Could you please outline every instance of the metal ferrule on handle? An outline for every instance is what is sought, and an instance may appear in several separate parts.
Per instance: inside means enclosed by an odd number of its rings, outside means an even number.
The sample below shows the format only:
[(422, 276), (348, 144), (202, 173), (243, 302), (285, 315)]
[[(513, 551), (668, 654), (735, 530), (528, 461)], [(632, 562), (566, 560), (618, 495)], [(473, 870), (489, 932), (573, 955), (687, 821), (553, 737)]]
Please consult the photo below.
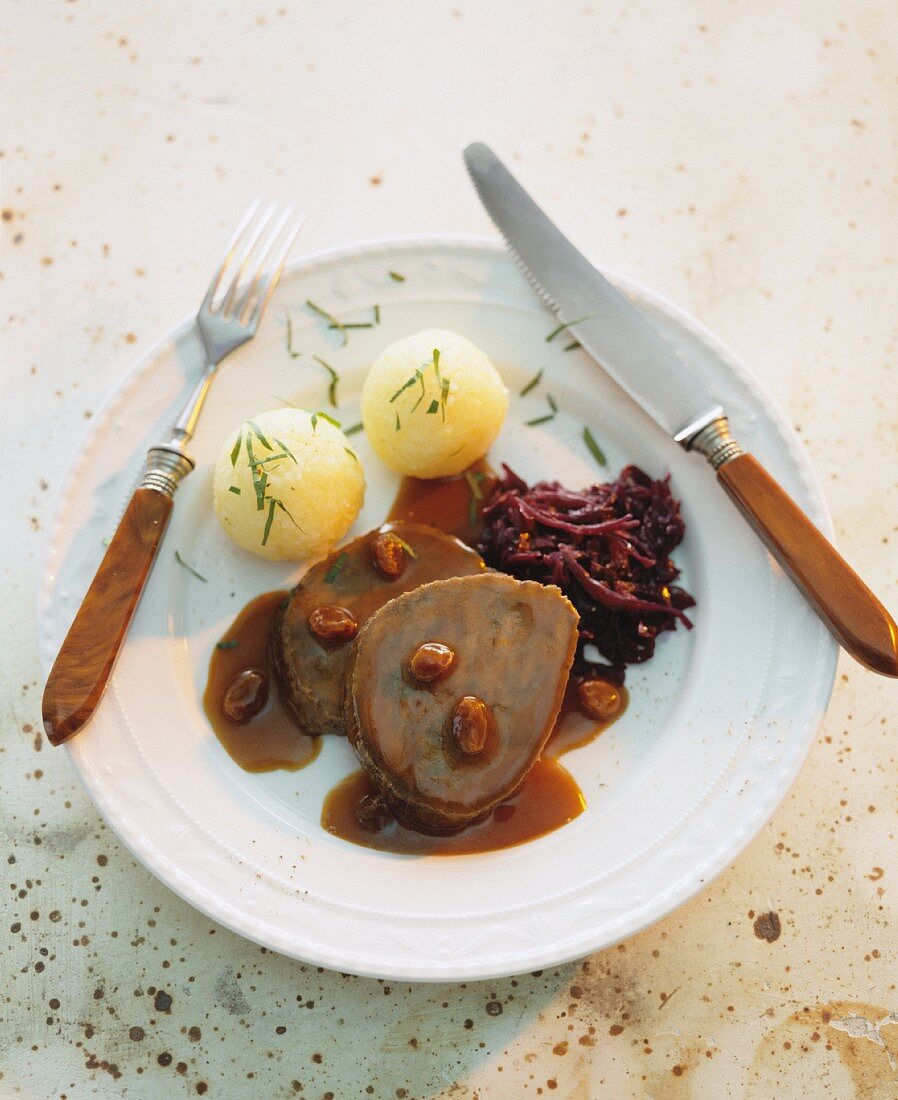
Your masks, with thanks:
[(195, 468), (195, 462), (188, 454), (173, 444), (154, 446), (148, 451), (146, 471), (141, 483), (141, 487), (158, 490), (171, 498), (181, 480)]
[(682, 433), (676, 437), (686, 450), (694, 450), (705, 456), (715, 471), (725, 464), (743, 453), (742, 448), (731, 435), (727, 416), (721, 411), (709, 422), (688, 434)]

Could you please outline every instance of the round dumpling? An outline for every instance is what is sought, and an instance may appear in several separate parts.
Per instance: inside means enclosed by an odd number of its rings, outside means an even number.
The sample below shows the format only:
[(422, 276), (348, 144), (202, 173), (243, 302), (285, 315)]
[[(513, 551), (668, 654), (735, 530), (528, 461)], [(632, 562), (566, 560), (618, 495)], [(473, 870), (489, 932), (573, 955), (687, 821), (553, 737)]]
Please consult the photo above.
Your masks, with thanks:
[(372, 365), (364, 383), (361, 404), (365, 432), (376, 453), (391, 468), (403, 474), (421, 478), (435, 478), (456, 475), (485, 455), (501, 428), (508, 406), (508, 391), (488, 356), (466, 338), (448, 330), (429, 329), (398, 341), (386, 348)]
[(242, 424), (224, 443), (216, 464), (213, 481), (214, 509), (225, 531), (240, 546), (270, 560), (298, 560), (323, 555), (350, 529), (364, 501), (365, 481), (361, 465), (342, 430), (319, 414), (314, 416), (300, 409), (285, 408), (266, 412)]

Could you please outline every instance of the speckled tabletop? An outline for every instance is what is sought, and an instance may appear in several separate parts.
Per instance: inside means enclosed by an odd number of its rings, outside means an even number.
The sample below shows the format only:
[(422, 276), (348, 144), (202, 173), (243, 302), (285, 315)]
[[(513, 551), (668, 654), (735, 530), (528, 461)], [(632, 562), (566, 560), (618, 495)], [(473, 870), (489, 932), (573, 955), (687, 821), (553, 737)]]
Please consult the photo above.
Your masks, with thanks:
[(63, 468), (93, 410), (138, 354), (194, 305), (233, 217), (255, 193), (294, 199), (311, 212), (304, 248), (395, 232), (490, 231), (457, 155), (466, 140), (485, 139), (506, 155), (590, 254), (678, 300), (732, 346), (786, 409), (823, 483), (843, 551), (893, 609), (898, 608), (898, 382), (895, 302), (898, 247), (898, 108), (893, 7), (887, 3), (601, 3), (304, 3), (95, 2), (7, 4), (2, 46), (3, 485), (10, 512), (1, 532), (5, 653), (0, 817), (4, 858), (0, 1096), (443, 1097), (896, 1097), (898, 1090), (895, 852), (898, 688), (843, 659), (828, 717), (794, 791), (736, 865), (691, 903), (639, 937), (579, 963), (496, 982), (427, 986), (368, 981), (303, 966), (240, 939), (191, 909), (136, 863), (101, 821), (62, 752), (49, 749), (40, 732), (34, 596), (43, 540)]

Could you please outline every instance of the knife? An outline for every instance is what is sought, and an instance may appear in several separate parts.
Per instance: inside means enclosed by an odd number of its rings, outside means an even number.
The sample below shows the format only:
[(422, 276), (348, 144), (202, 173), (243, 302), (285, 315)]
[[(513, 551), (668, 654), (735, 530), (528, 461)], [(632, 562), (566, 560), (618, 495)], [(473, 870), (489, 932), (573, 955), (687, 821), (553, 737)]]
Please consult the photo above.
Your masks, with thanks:
[(483, 143), (473, 143), (464, 150), (466, 164), (482, 203), (528, 279), (592, 358), (681, 446), (707, 457), (724, 489), (842, 646), (861, 663), (880, 674), (898, 677), (898, 628), (886, 609), (829, 542), (754, 456), (744, 452), (731, 434), (725, 412), (645, 317), (597, 271), (541, 210), (494, 153)]

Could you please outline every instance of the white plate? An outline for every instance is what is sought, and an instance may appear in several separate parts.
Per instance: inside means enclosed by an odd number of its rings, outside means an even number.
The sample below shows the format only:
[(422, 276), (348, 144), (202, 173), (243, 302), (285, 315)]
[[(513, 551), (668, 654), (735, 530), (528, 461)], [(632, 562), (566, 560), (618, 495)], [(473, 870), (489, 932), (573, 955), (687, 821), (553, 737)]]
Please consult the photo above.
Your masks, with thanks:
[[(824, 713), (834, 676), (837, 647), (729, 503), (703, 459), (682, 453), (584, 354), (544, 340), (554, 323), (502, 249), (479, 238), (434, 238), (373, 242), (308, 257), (286, 273), (259, 337), (233, 358), (214, 387), (192, 449), (199, 466), (178, 492), (171, 526), (109, 691), (91, 726), (69, 747), (70, 757), (101, 813), (137, 857), (172, 889), (220, 923), (274, 950), (343, 971), (416, 980), (476, 979), (522, 972), (578, 957), (633, 935), (696, 893), (736, 857), (766, 821), (795, 778)], [(230, 760), (204, 719), (200, 701), (211, 648), (237, 611), (255, 594), (287, 585), (298, 570), (260, 562), (228, 543), (211, 512), (210, 472), (221, 440), (242, 420), (288, 399), (307, 408), (326, 408), (327, 377), (309, 357), (290, 359), (285, 348), (285, 316), (290, 312), (298, 348), (325, 357), (340, 370), (340, 415), (347, 424), (358, 419), (357, 399), (366, 366), (387, 342), (429, 326), (460, 330), (488, 352), (514, 392), (544, 367), (544, 384), (525, 398), (515, 398), (491, 458), (507, 461), (526, 478), (551, 477), (579, 487), (634, 461), (656, 477), (669, 470), (686, 519), (687, 537), (677, 553), (685, 586), (697, 599), (694, 631), (664, 635), (650, 664), (627, 673), (632, 702), (624, 718), (592, 744), (563, 758), (585, 793), (588, 809), (569, 826), (534, 842), (496, 853), (446, 858), (396, 856), (354, 846), (324, 833), (319, 824), (322, 798), (356, 764), (345, 739), (327, 738), (317, 762), (301, 772), (245, 773)], [(192, 326), (184, 323), (142, 359), (94, 419), (67, 477), (49, 547), (41, 594), (41, 655), (48, 668), (143, 463), (143, 450), (164, 431), (199, 362)], [(730, 414), (736, 437), (758, 455), (828, 535), (831, 531), (819, 487), (782, 417), (743, 367), (692, 319), (633, 283), (616, 279), (700, 375)], [(353, 534), (382, 522), (397, 482), (356, 436), (368, 479), (367, 503)], [(307, 297), (344, 316), (381, 305), (381, 326), (352, 333), (346, 348), (302, 307)], [(587, 422), (609, 456), (610, 472), (598, 472), (580, 437)], [(522, 423), (545, 411), (547, 390), (560, 404), (558, 419), (536, 430)], [(173, 561), (175, 548), (210, 581), (202, 584)]]

